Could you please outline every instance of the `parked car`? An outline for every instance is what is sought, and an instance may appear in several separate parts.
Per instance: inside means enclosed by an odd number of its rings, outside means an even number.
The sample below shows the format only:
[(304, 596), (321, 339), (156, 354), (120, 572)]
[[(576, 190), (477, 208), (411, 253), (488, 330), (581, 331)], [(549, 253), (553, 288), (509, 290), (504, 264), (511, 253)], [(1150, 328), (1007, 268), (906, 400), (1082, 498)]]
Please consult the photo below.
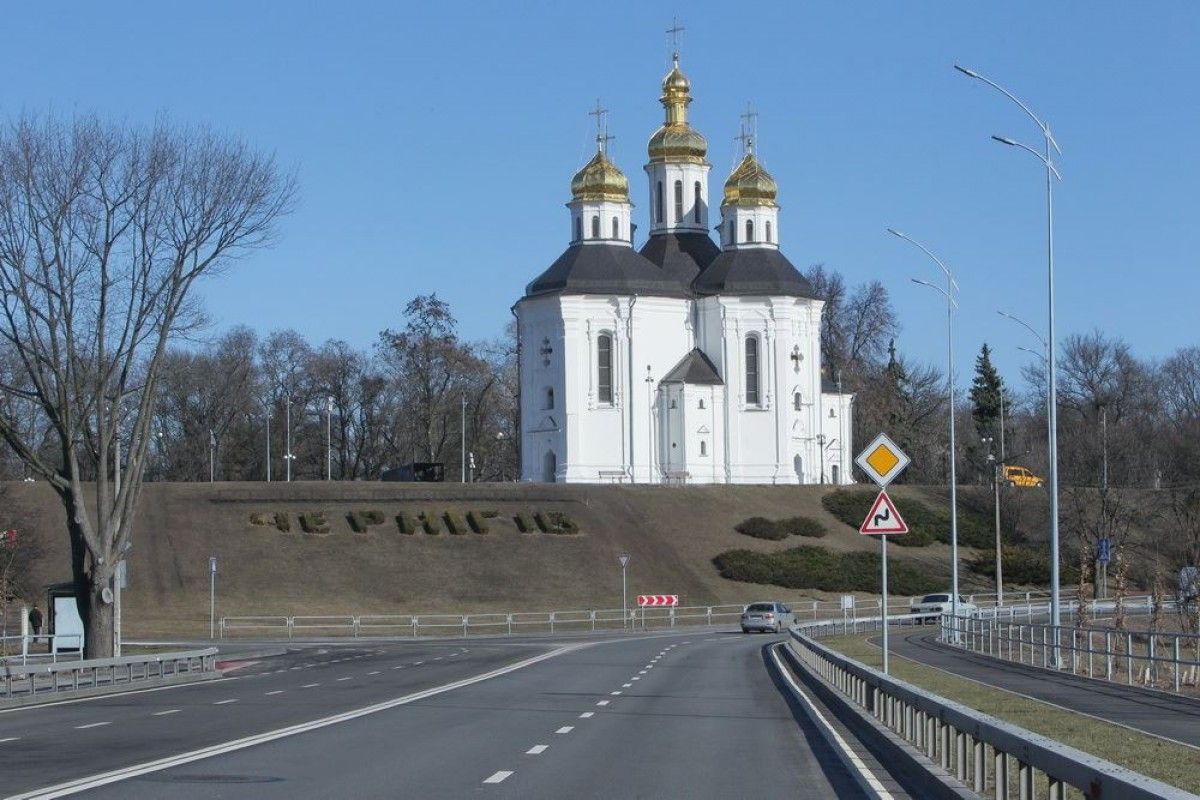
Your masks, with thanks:
[(1002, 479), (1008, 486), (1030, 488), (1038, 488), (1044, 486), (1044, 479), (1035, 475), (1028, 469), (1024, 467), (1012, 465), (1004, 465), (1002, 468)]
[(754, 631), (774, 632), (778, 633), (794, 624), (794, 616), (792, 610), (787, 606), (777, 602), (761, 602), (751, 604), (746, 607), (741, 618), (741, 628), (743, 633)]
[[(951, 594), (947, 593), (927, 594), (919, 601), (911, 605), (910, 613), (914, 615), (921, 615), (916, 622), (936, 622), (941, 615), (950, 613), (953, 605)], [(957, 613), (959, 617), (972, 615), (977, 609), (976, 605), (967, 601), (960, 595), (957, 605)]]

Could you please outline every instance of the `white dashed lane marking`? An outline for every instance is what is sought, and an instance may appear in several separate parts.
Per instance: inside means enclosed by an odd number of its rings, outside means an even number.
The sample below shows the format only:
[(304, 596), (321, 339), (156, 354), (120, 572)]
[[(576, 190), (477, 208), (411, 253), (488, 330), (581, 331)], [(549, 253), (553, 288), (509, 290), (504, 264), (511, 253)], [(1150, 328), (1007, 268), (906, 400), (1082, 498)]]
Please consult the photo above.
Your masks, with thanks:
[(171, 709), (152, 713), (153, 716), (164, 716), (172, 714), (179, 713), (181, 709)]
[(347, 681), (352, 679), (352, 677), (351, 676), (347, 676), (345, 677), (337, 678), (336, 680), (340, 682), (343, 681)]
[(622, 691), (618, 690), (610, 692), (611, 697), (612, 696), (617, 696), (622, 694)]
[(584, 719), (590, 718), (594, 716), (594, 712), (584, 712), (579, 715), (579, 718)]
[(486, 784), (497, 784), (502, 782), (513, 774), (513, 771), (505, 771), (498, 771), (483, 781)]
[(597, 702), (596, 706), (605, 706), (609, 705), (609, 701), (607, 700), (602, 700)]
[(307, 684), (301, 687), (302, 688), (312, 688), (319, 687), (321, 683), (310, 683), (312, 684)]
[(532, 747), (525, 754), (535, 755), (539, 755), (548, 749), (548, 745), (539, 744)]
[(230, 698), (232, 699), (227, 699), (219, 701), (212, 703), (215, 705), (221, 705), (239, 702), (237, 698)]
[(265, 693), (266, 696), (272, 696), (284, 693), (285, 690), (274, 690)]
[(556, 734), (565, 734), (569, 733), (573, 730), (573, 726), (564, 726), (559, 728), (556, 732)]
[(106, 721), (107, 722), (100, 722), (76, 726), (75, 725), (75, 729), (79, 730), (83, 730), (105, 726), (112, 724)]
[(621, 685), (624, 688), (630, 688), (632, 685), (632, 683), (625, 683)]
[(373, 672), (369, 672), (368, 675), (376, 675), (380, 674), (380, 671), (371, 671)]
[(5, 743), (9, 742), (18, 741), (21, 737), (9, 737), (0, 739), (0, 743)]

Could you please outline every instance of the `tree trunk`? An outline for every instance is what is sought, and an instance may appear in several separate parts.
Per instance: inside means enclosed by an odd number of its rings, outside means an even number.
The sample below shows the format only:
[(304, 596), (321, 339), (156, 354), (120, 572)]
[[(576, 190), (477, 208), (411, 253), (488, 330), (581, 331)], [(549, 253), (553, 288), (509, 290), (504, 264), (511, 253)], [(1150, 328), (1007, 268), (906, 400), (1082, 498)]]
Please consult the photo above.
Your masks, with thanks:
[[(112, 586), (113, 566), (108, 564), (98, 565), (88, 551), (81, 526), (72, 520), (68, 524), (72, 550), (72, 570), (77, 608), (83, 625), (85, 639), (83, 655), (87, 658), (107, 658), (113, 655), (114, 610), (112, 602), (105, 602), (103, 595), (105, 588)], [(64, 497), (70, 521), (72, 506), (68, 498)], [(71, 642), (63, 642), (67, 646), (71, 646)]]

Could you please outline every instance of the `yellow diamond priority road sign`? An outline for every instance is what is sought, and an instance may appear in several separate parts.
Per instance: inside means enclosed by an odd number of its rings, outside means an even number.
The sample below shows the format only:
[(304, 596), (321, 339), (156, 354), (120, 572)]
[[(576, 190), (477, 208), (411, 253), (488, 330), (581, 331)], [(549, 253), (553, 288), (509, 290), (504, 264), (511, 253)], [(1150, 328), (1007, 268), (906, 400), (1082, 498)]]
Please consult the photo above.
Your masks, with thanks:
[(910, 464), (912, 460), (885, 434), (881, 433), (855, 458), (855, 462), (879, 487), (884, 488)]

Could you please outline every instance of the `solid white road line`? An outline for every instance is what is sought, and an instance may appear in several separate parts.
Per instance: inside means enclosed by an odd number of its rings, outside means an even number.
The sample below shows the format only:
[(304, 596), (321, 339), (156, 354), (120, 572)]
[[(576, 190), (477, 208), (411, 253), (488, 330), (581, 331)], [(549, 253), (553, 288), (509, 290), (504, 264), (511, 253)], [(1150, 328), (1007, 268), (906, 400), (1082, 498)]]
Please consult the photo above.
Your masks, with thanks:
[(584, 712), (579, 715), (579, 718), (584, 719), (590, 718), (594, 716), (594, 712)]
[(272, 696), (284, 693), (286, 690), (274, 690), (265, 693), (266, 696)]
[(564, 726), (556, 730), (556, 734), (565, 734), (569, 733), (573, 730), (573, 726)]
[(160, 771), (174, 767), (345, 722), (502, 676), (578, 649), (587, 644), (572, 644), (484, 673), (373, 705), (327, 717), (136, 765), (126, 767), (13, 796), (6, 800), (49, 800), (74, 794), (142, 775)]
[(532, 747), (525, 754), (535, 755), (539, 755), (548, 749), (548, 745), (539, 744)]
[(483, 781), (486, 784), (497, 784), (502, 782), (513, 774), (513, 771), (498, 771)]
[(75, 729), (79, 730), (83, 730), (105, 726), (110, 725), (110, 722), (99, 722), (95, 723), (87, 724), (83, 725), (75, 726)]
[(858, 774), (859, 778), (882, 800), (895, 800), (893, 796), (874, 775), (820, 711), (802, 688), (794, 679), (789, 669), (781, 662), (777, 646), (770, 649), (771, 655), (780, 674), (805, 705), (810, 714), (816, 719), (825, 732), (827, 740), (831, 740)]
[(214, 702), (213, 705), (221, 705), (239, 702), (237, 698), (230, 698), (232, 699), (227, 699), (219, 701)]
[(153, 712), (152, 716), (164, 716), (172, 714), (179, 713), (181, 709), (171, 709), (158, 712)]

